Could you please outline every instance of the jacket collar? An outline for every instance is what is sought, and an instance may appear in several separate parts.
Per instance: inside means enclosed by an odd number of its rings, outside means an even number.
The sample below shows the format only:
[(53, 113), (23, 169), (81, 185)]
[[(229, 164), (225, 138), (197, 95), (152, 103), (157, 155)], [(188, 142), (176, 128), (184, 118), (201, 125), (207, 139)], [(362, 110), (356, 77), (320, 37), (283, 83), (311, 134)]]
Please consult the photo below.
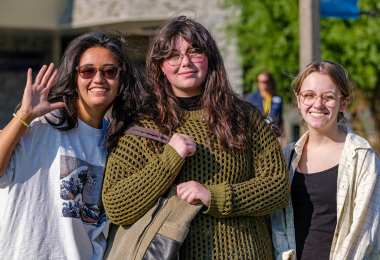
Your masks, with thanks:
[(351, 129), (349, 127), (345, 126), (340, 126), (345, 128), (342, 129), (344, 130), (348, 133), (346, 138), (346, 142), (349, 142), (350, 144), (354, 150), (361, 149), (371, 149), (371, 147), (367, 140), (353, 133)]
[[(338, 127), (342, 130), (346, 132), (347, 134), (345, 142), (345, 150), (346, 148), (353, 152), (357, 150), (358, 149), (371, 149), (371, 147), (367, 140), (353, 133), (351, 129), (348, 127), (344, 125), (339, 125)], [(307, 140), (309, 135), (309, 131), (307, 131), (296, 143), (294, 146), (295, 151), (299, 156), (302, 152), (302, 150)]]

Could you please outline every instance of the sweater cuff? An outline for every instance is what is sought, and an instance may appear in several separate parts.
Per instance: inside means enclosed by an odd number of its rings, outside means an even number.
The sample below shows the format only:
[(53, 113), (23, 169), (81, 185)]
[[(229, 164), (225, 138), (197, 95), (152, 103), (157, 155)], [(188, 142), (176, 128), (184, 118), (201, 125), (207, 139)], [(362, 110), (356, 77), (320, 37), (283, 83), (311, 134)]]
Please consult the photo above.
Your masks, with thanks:
[(166, 145), (162, 154), (161, 155), (162, 161), (166, 168), (174, 170), (172, 171), (174, 172), (179, 172), (177, 170), (181, 168), (185, 161), (177, 152), (171, 145)]
[(210, 192), (211, 196), (210, 201), (210, 205), (207, 210), (202, 213), (215, 216), (220, 216), (227, 215), (228, 213), (231, 209), (231, 197), (228, 191), (228, 185), (224, 184), (219, 184), (221, 185), (205, 185), (205, 186)]

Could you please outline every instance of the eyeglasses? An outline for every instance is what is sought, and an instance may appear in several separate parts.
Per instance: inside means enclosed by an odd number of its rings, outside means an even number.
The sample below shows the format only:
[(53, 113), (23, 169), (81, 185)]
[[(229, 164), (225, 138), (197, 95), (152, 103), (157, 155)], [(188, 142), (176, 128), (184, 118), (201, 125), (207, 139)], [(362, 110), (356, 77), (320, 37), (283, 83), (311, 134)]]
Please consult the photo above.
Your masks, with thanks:
[(202, 61), (204, 56), (204, 52), (201, 49), (195, 48), (190, 50), (187, 53), (183, 54), (177, 51), (173, 51), (170, 57), (166, 59), (167, 63), (172, 66), (179, 66), (181, 63), (184, 56), (184, 55), (188, 55), (187, 56), (191, 62), (196, 63), (198, 63)]
[(78, 70), (80, 77), (84, 79), (92, 79), (96, 74), (99, 70), (102, 76), (103, 77), (107, 79), (113, 79), (117, 77), (121, 68), (114, 66), (104, 66), (100, 68), (96, 68), (91, 66), (78, 66), (77, 65), (76, 70)]
[(318, 95), (313, 92), (298, 92), (297, 95), (300, 95), (300, 99), (303, 104), (307, 106), (312, 106), (319, 97), (323, 98), (322, 99), (322, 102), (324, 106), (331, 108), (335, 107), (337, 105), (338, 101), (341, 97), (346, 97), (343, 95), (336, 95), (332, 93), (326, 93), (319, 95)]

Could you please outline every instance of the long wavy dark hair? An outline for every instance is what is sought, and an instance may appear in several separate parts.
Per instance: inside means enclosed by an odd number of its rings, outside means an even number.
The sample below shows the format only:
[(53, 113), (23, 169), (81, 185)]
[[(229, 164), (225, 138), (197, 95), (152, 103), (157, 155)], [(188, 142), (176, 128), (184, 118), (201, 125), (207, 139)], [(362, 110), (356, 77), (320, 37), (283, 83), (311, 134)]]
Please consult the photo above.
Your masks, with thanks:
[[(173, 131), (179, 126), (182, 115), (179, 102), (172, 89), (172, 87), (166, 76), (162, 72), (161, 65), (163, 61), (170, 56), (174, 46), (174, 41), (176, 37), (181, 37), (189, 43), (192, 47), (201, 49), (208, 58), (208, 71), (200, 98), (200, 106), (205, 109), (204, 115), (204, 121), (208, 128), (210, 133), (208, 137), (207, 145), (210, 149), (214, 149), (213, 140), (214, 135), (220, 142), (222, 150), (237, 149), (242, 149), (244, 150), (249, 148), (249, 142), (246, 134), (250, 124), (250, 116), (247, 110), (257, 110), (257, 109), (241, 99), (232, 89), (230, 85), (220, 52), (215, 41), (208, 30), (204, 26), (197, 22), (184, 16), (181, 16), (170, 20), (160, 27), (151, 42), (147, 57), (147, 71), (151, 93), (152, 106), (149, 112), (148, 118), (154, 121), (160, 132), (167, 135), (171, 135)], [(155, 142), (155, 148), (158, 152), (162, 151), (161, 143)], [(257, 111), (256, 116), (261, 114)]]
[(107, 133), (107, 147), (112, 148), (116, 143), (119, 137), (134, 119), (137, 111), (142, 103), (142, 99), (146, 96), (137, 72), (137, 64), (132, 63), (131, 59), (124, 53), (125, 41), (121, 33), (115, 30), (103, 30), (105, 31), (92, 32), (81, 35), (72, 41), (64, 53), (57, 77), (48, 95), (48, 101), (52, 103), (59, 102), (64, 102), (67, 106), (60, 109), (60, 114), (56, 119), (58, 120), (52, 120), (45, 116), (47, 122), (61, 131), (68, 131), (78, 126), (78, 107), (77, 102), (78, 98), (77, 87), (77, 80), (78, 74), (76, 68), (83, 53), (88, 49), (94, 47), (98, 47), (105, 48), (111, 51), (121, 68), (120, 75), (120, 84), (118, 94), (110, 106), (112, 106), (111, 121)]

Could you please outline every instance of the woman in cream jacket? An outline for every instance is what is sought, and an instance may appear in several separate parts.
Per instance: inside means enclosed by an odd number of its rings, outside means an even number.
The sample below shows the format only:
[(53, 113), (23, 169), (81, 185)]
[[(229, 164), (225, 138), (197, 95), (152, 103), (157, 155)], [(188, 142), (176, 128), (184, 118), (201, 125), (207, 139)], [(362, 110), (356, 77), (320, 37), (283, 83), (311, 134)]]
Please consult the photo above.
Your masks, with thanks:
[(290, 144), (284, 148), (285, 157), (288, 165), (292, 189), (291, 199), (286, 207), (271, 214), (274, 247), (276, 259), (309, 259), (332, 259), (336, 260), (361, 259), (378, 259), (379, 255), (378, 239), (379, 229), (380, 205), (379, 161), (369, 143), (363, 138), (355, 134), (347, 127), (337, 124), (344, 119), (342, 110), (345, 110), (352, 95), (351, 85), (346, 72), (341, 66), (335, 63), (326, 61), (319, 61), (309, 64), (306, 69), (298, 75), (294, 82), (294, 91), (297, 97), (297, 106), (300, 113), (309, 130), (298, 142)]

